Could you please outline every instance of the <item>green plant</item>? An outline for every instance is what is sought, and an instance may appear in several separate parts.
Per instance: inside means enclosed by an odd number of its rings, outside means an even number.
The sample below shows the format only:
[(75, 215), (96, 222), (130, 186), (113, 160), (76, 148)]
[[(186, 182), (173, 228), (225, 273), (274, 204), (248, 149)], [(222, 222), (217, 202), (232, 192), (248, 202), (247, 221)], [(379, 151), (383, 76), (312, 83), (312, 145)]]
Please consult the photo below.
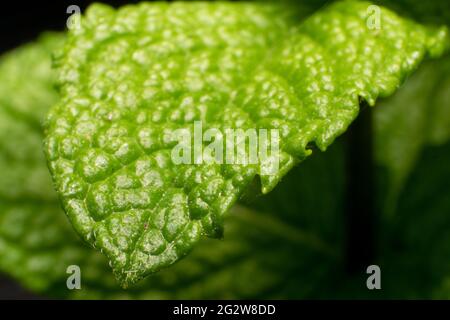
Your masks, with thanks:
[[(395, 97), (375, 109), (375, 152), (379, 170), (380, 210), (383, 214), (380, 264), (388, 270), (383, 293), (368, 293), (364, 281), (345, 274), (343, 268), (345, 247), (343, 241), (344, 141), (339, 139), (326, 153), (317, 153), (299, 166), (294, 166), (311, 154), (311, 142), (324, 152), (358, 114), (360, 98), (374, 106), (376, 98), (391, 95), (427, 54), (438, 57), (448, 46), (447, 30), (424, 27), (382, 9), (380, 30), (367, 29), (367, 2), (342, 2), (323, 9), (299, 24), (300, 13), (280, 6), (251, 4), (147, 4), (115, 10), (98, 4), (89, 10), (80, 29), (73, 29), (56, 59), (60, 98), (53, 89), (53, 77), (47, 57), (51, 47), (60, 47), (61, 36), (48, 36), (2, 59), (0, 75), (5, 78), (1, 103), (2, 168), (12, 176), (1, 183), (0, 246), (0, 268), (15, 276), (27, 286), (44, 294), (83, 297), (167, 297), (178, 298), (245, 297), (276, 298), (381, 296), (390, 297), (448, 297), (449, 266), (444, 263), (450, 242), (445, 240), (448, 185), (446, 181), (448, 152), (448, 76), (448, 59), (426, 64)], [(275, 176), (262, 176), (258, 165), (171, 165), (166, 151), (174, 144), (164, 142), (163, 129), (190, 127), (197, 118), (212, 126), (282, 128), (281, 171)], [(50, 187), (40, 149), (41, 130), (38, 124), (49, 106), (57, 102), (46, 123), (45, 148), (57, 190), (71, 222), (83, 239), (101, 249), (112, 263), (115, 274), (125, 287), (152, 272), (159, 271), (125, 291), (117, 287), (106, 267), (106, 260), (72, 235)], [(74, 293), (65, 289), (65, 267), (71, 263), (82, 266), (84, 289)], [(428, 280), (411, 287), (403, 268), (409, 269), (410, 258)], [(247, 202), (236, 201), (256, 181), (264, 195)], [(420, 210), (430, 212), (428, 234), (419, 229)], [(436, 236), (441, 236), (438, 253), (426, 252), (429, 245), (437, 246)], [(26, 152), (14, 147), (27, 136)], [(36, 90), (22, 84), (37, 82), (45, 86)], [(31, 163), (38, 169), (39, 177), (28, 174)], [(225, 232), (224, 240), (202, 239), (202, 235), (220, 237)], [(16, 90), (23, 90), (20, 101), (14, 100)], [(161, 271), (192, 250), (188, 257)], [(401, 256), (391, 242), (399, 240)], [(201, 18), (217, 15), (216, 21)], [(417, 233), (422, 233), (423, 241), (418, 243)], [(432, 165), (434, 174), (425, 174)], [(147, 15), (156, 18), (147, 23)], [(36, 104), (36, 94), (43, 97)], [(438, 161), (429, 158), (438, 155)]]

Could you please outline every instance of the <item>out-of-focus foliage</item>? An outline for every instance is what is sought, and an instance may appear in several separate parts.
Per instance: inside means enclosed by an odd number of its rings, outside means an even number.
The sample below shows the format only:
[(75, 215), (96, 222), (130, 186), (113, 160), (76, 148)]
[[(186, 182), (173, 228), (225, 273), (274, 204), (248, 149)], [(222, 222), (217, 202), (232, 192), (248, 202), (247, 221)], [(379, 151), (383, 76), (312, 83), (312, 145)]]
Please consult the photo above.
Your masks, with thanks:
[(427, 1), (407, 0), (375, 0), (376, 3), (390, 8), (404, 15), (423, 23), (435, 25), (450, 24), (450, 8), (448, 0), (431, 0)]
[(388, 168), (390, 181), (389, 188), (383, 191), (382, 195), (386, 204), (385, 210), (392, 213), (395, 208), (395, 202), (406, 180), (413, 169), (424, 147), (428, 145), (441, 145), (448, 141), (450, 134), (450, 57), (445, 57), (436, 61), (430, 61), (424, 64), (407, 82), (394, 97), (386, 101), (382, 101), (375, 112), (375, 135), (376, 149), (381, 151), (377, 153), (377, 162)]

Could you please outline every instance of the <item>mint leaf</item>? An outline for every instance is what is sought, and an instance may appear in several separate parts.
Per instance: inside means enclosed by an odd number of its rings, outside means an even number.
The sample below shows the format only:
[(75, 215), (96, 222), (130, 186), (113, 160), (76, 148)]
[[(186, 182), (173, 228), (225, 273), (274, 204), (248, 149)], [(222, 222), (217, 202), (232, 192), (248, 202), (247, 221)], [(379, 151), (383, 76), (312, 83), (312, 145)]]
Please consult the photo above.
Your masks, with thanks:
[[(51, 297), (80, 298), (141, 298), (202, 298), (281, 297), (294, 294), (299, 297), (310, 295), (317, 291), (320, 281), (315, 281), (328, 277), (331, 264), (327, 262), (336, 260), (334, 248), (313, 229), (302, 231), (306, 226), (293, 224), (295, 216), (286, 217), (257, 212), (242, 206), (235, 207), (226, 222), (226, 241), (202, 241), (189, 257), (173, 267), (147, 279), (132, 289), (125, 291), (118, 287), (109, 271), (106, 260), (100, 253), (86, 246), (77, 237), (60, 208), (48, 174), (41, 150), (42, 131), (38, 125), (49, 107), (57, 100), (57, 94), (53, 87), (53, 75), (50, 69), (50, 52), (58, 49), (62, 43), (62, 35), (46, 34), (34, 43), (25, 46), (3, 56), (0, 61), (0, 80), (14, 77), (15, 81), (2, 81), (0, 87), (3, 93), (0, 108), (0, 123), (2, 172), (13, 178), (0, 179), (0, 270), (14, 277), (25, 287), (36, 293)], [(322, 158), (305, 165), (307, 171), (302, 174), (296, 170), (278, 187), (288, 191), (294, 181), (300, 178), (306, 191), (310, 183), (317, 184), (324, 194), (328, 187), (328, 195), (333, 195), (333, 179), (317, 181), (308, 173), (318, 170), (331, 173), (339, 170), (342, 162), (336, 161), (327, 166)], [(69, 291), (66, 286), (68, 265), (78, 265), (82, 271), (81, 290)], [(294, 282), (304, 285), (303, 292), (295, 292), (291, 276), (300, 266), (308, 276)], [(327, 267), (308, 272), (309, 264), (321, 260)], [(37, 99), (32, 84), (39, 83), (42, 99)], [(304, 257), (298, 261), (286, 262), (294, 254)], [(21, 92), (21, 100), (15, 100), (14, 92)], [(32, 178), (37, 171), (44, 174)], [(327, 155), (334, 155), (335, 151), (331, 150)], [(264, 201), (270, 204), (270, 196)], [(4, 90), (8, 86), (14, 90)], [(328, 214), (334, 211), (323, 210)]]
[[(446, 29), (429, 29), (398, 17), (388, 10), (382, 9), (380, 29), (372, 30), (367, 25), (369, 3), (347, 1), (334, 4), (318, 12), (300, 24), (296, 20), (295, 11), (272, 5), (217, 3), (142, 4), (117, 10), (101, 5), (91, 6), (82, 22), (82, 26), (70, 33), (63, 55), (58, 58), (58, 76), (62, 99), (51, 111), (46, 126), (46, 152), (53, 178), (65, 210), (78, 233), (107, 256), (119, 281), (125, 287), (148, 275), (172, 264), (188, 253), (203, 235), (221, 237), (224, 215), (255, 179), (260, 178), (262, 193), (268, 193), (291, 168), (311, 154), (311, 142), (323, 151), (343, 132), (358, 113), (360, 98), (373, 105), (376, 98), (390, 95), (427, 54), (438, 57), (448, 44)], [(262, 165), (174, 165), (170, 157), (171, 144), (164, 140), (165, 129), (185, 129), (192, 132), (192, 123), (201, 120), (205, 128), (279, 129), (281, 133), (280, 168), (276, 175), (262, 175)]]
[[(53, 74), (50, 68), (50, 52), (58, 50), (63, 42), (62, 35), (45, 34), (37, 41), (15, 50), (0, 58), (0, 87), (2, 102), (0, 106), (0, 155), (3, 177), (0, 182), (0, 271), (14, 277), (27, 289), (46, 297), (96, 299), (207, 298), (305, 297), (317, 294), (322, 284), (331, 278), (332, 262), (337, 261), (338, 249), (333, 246), (337, 237), (321, 238), (321, 229), (335, 232), (336, 228), (321, 228), (329, 225), (305, 223), (301, 215), (292, 215), (295, 211), (293, 205), (285, 214), (273, 215), (269, 211), (263, 213), (242, 205), (234, 207), (226, 222), (226, 241), (201, 241), (188, 258), (170, 268), (148, 278), (125, 292), (117, 285), (103, 255), (85, 245), (74, 232), (59, 205), (56, 194), (53, 190), (41, 148), (42, 132), (40, 124), (47, 110), (58, 99), (53, 83)], [(272, 194), (278, 198), (282, 189), (288, 193), (296, 180), (302, 181), (303, 204), (312, 203), (307, 191), (311, 185), (316, 185), (333, 203), (334, 187), (341, 184), (342, 180), (335, 181), (332, 172), (341, 172), (342, 161), (326, 162), (323, 154), (312, 162), (305, 163), (303, 173), (296, 170)], [(69, 265), (78, 265), (81, 271), (81, 290), (69, 290), (66, 286), (67, 275), (66, 270)], [(339, 222), (338, 211), (324, 209), (320, 212)], [(311, 173), (319, 170), (331, 178), (318, 180)], [(329, 150), (326, 155), (330, 156), (343, 154), (341, 148)], [(298, 269), (305, 275), (292, 282), (292, 276)], [(324, 267), (311, 270), (310, 264), (321, 263)], [(264, 198), (265, 204), (277, 203), (269, 196)], [(33, 82), (39, 85), (39, 92), (34, 91)], [(294, 254), (302, 259), (289, 261)], [(298, 284), (302, 286), (301, 292), (297, 288)], [(20, 91), (20, 100), (16, 95)]]
[[(393, 219), (384, 219), (382, 229), (382, 293), (369, 291), (365, 287), (366, 274), (354, 280), (343, 272), (343, 192), (345, 188), (344, 151), (341, 141), (337, 141), (326, 153), (318, 153), (290, 172), (270, 194), (235, 206), (225, 220), (225, 240), (202, 240), (187, 258), (169, 268), (147, 278), (129, 290), (121, 290), (116, 284), (102, 255), (79, 241), (59, 208), (49, 178), (35, 179), (32, 193), (28, 190), (29, 183), (16, 183), (15, 196), (9, 195), (8, 201), (2, 196), (0, 200), (0, 270), (15, 277), (26, 287), (45, 296), (72, 298), (144, 299), (153, 298), (358, 298), (448, 298), (448, 226), (446, 215), (448, 202), (443, 195), (448, 194), (448, 144), (422, 150), (408, 176)], [(45, 35), (38, 43), (28, 45), (5, 56), (0, 61), (0, 71), (15, 69), (16, 90), (20, 90), (24, 108), (20, 118), (8, 111), (16, 109), (12, 103), (0, 105), (0, 131), (3, 136), (1, 158), (6, 162), (3, 172), (26, 178), (37, 171), (45, 170), (45, 162), (41, 154), (40, 133), (28, 119), (33, 118), (39, 121), (45, 111), (35, 106), (51, 105), (35, 98), (31, 84), (38, 79), (40, 84), (46, 84), (44, 96), (54, 96), (49, 53), (59, 47), (61, 39)], [(449, 75), (445, 71), (446, 59), (428, 63), (410, 78), (397, 94), (375, 109), (376, 136), (385, 137), (386, 144), (377, 144), (377, 154), (387, 152), (389, 137), (386, 132), (391, 131), (390, 139), (406, 143), (415, 141), (414, 135), (409, 139), (401, 134), (409, 127), (400, 118), (394, 117), (403, 130), (395, 130), (378, 122), (387, 120), (377, 115), (392, 109), (404, 110), (399, 95), (409, 104), (420, 90), (424, 96), (428, 89), (427, 83), (437, 83), (426, 107), (430, 114), (440, 114), (439, 121), (430, 121), (423, 134), (431, 137), (447, 128), (444, 124), (449, 118), (445, 113), (447, 104), (444, 99), (449, 83), (436, 80)], [(69, 291), (66, 287), (66, 267), (74, 264), (80, 266), (82, 273), (82, 290)], [(0, 189), (9, 191), (15, 180), (1, 179)], [(445, 139), (426, 139), (433, 145), (445, 143)], [(420, 104), (410, 104), (409, 113), (413, 113)], [(13, 81), (2, 81), (0, 87), (11, 85)], [(390, 186), (386, 182), (379, 187), (381, 191)], [(27, 146), (26, 153), (18, 152), (20, 147)], [(0, 72), (1, 79), (7, 76)], [(17, 153), (9, 158), (13, 150)]]

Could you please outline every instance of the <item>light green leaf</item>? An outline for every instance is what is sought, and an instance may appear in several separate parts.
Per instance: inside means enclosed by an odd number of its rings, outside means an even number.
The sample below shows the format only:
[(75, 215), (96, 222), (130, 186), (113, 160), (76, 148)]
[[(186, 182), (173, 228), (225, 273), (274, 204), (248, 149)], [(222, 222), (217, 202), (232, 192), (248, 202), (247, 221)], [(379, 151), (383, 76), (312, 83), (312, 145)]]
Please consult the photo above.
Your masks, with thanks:
[[(450, 179), (447, 164), (450, 160), (448, 145), (422, 151), (401, 195), (395, 219), (385, 220), (380, 229), (384, 244), (380, 247), (383, 291), (379, 292), (368, 291), (365, 286), (365, 273), (353, 279), (343, 272), (343, 227), (344, 155), (341, 143), (337, 142), (325, 154), (318, 153), (290, 172), (270, 194), (233, 208), (225, 221), (225, 239), (221, 241), (211, 240), (201, 241), (189, 256), (171, 267), (147, 278), (131, 289), (124, 291), (117, 286), (102, 255), (84, 245), (78, 240), (57, 204), (49, 179), (36, 179), (31, 190), (30, 183), (16, 183), (8, 179), (0, 179), (0, 270), (13, 276), (33, 292), (54, 297), (79, 298), (304, 298), (376, 298), (448, 298), (450, 269), (448, 263), (448, 202), (445, 197)], [(31, 122), (23, 119), (35, 118), (39, 122), (48, 103), (34, 98), (34, 91), (22, 90), (38, 79), (45, 96), (54, 96), (48, 54), (60, 45), (58, 38), (45, 36), (38, 44), (28, 45), (3, 57), (0, 63), (0, 71), (13, 69), (16, 80), (16, 92), (20, 90), (24, 107), (21, 118), (9, 112), (15, 105), (9, 102), (7, 111), (0, 104), (1, 157), (5, 166), (2, 173), (16, 172), (15, 176), (25, 180), (34, 171), (45, 170), (45, 163), (40, 151), (41, 135)], [(429, 82), (435, 83), (441, 76), (444, 62), (438, 60), (416, 73), (399, 92), (406, 102), (414, 101), (405, 93), (415, 96), (419, 90), (424, 96)], [(433, 92), (428, 107), (430, 111), (440, 109), (440, 121), (431, 121), (425, 132), (443, 132), (441, 124), (450, 118), (443, 113), (449, 106)], [(82, 275), (82, 290), (69, 291), (66, 287), (66, 267), (73, 264), (81, 266)], [(396, 96), (383, 102), (383, 107), (375, 109), (376, 113), (403, 107)], [(401, 130), (392, 131), (390, 137), (379, 130), (375, 134), (401, 142)], [(440, 81), (435, 92), (447, 92), (448, 81)], [(376, 151), (382, 153), (395, 144), (378, 144)], [(376, 116), (375, 123), (377, 128), (390, 131), (391, 127), (377, 124), (382, 118)], [(13, 81), (2, 81), (0, 87), (11, 85)], [(419, 105), (411, 103), (410, 112)], [(28, 59), (40, 68), (32, 68)], [(379, 190), (384, 190), (390, 184), (383, 184)], [(398, 119), (398, 126), (407, 126)], [(425, 70), (428, 77), (421, 76)], [(402, 143), (409, 142), (406, 136)], [(6, 76), (0, 72), (0, 79)], [(416, 78), (423, 81), (421, 86)]]
[[(299, 24), (295, 10), (273, 5), (220, 3), (164, 3), (127, 6), (117, 10), (101, 5), (91, 6), (79, 27), (70, 32), (64, 52), (58, 59), (58, 77), (62, 99), (51, 111), (47, 121), (45, 149), (56, 187), (68, 216), (78, 233), (107, 256), (118, 279), (125, 287), (148, 275), (172, 264), (188, 253), (203, 235), (218, 237), (222, 235), (224, 215), (254, 181), (260, 181), (262, 194), (269, 192), (291, 168), (311, 154), (311, 143), (324, 151), (348, 126), (358, 113), (360, 98), (373, 105), (376, 98), (390, 96), (426, 55), (439, 56), (448, 44), (447, 29), (429, 29), (402, 18), (382, 8), (380, 29), (368, 28), (369, 3), (346, 1), (330, 5)], [(170, 156), (174, 144), (165, 140), (166, 130), (185, 129), (192, 133), (194, 121), (202, 121), (204, 130), (211, 128), (278, 129), (281, 135), (279, 171), (274, 175), (262, 175), (261, 165), (174, 165)]]
[[(232, 298), (305, 297), (317, 295), (322, 284), (330, 279), (332, 262), (338, 262), (338, 239), (335, 235), (337, 229), (317, 221), (317, 216), (295, 215), (296, 208), (292, 205), (276, 215), (272, 215), (269, 204), (281, 201), (280, 196), (289, 197), (287, 193), (298, 179), (303, 182), (295, 188), (304, 191), (303, 205), (310, 208), (314, 203), (308, 193), (309, 187), (314, 185), (322, 191), (329, 204), (335, 203), (335, 186), (342, 190), (342, 177), (333, 176), (333, 172), (342, 172), (343, 161), (325, 161), (324, 156), (306, 164), (303, 173), (296, 170), (277, 189), (272, 195), (263, 199), (268, 208), (265, 213), (240, 205), (235, 207), (226, 222), (226, 241), (202, 241), (189, 257), (170, 268), (150, 277), (128, 290), (121, 289), (114, 279), (104, 256), (82, 243), (73, 230), (60, 207), (52, 187), (41, 149), (42, 132), (39, 125), (46, 111), (58, 98), (53, 86), (53, 75), (50, 69), (50, 52), (58, 49), (62, 43), (62, 35), (46, 34), (36, 42), (13, 51), (0, 59), (0, 79), (14, 79), (14, 81), (2, 81), (0, 87), (3, 93), (0, 108), (0, 155), (3, 177), (0, 181), (0, 270), (16, 279), (26, 288), (37, 294), (54, 297), (98, 299), (133, 298)], [(66, 285), (67, 269), (71, 265), (78, 265), (81, 271), (81, 290), (69, 290)], [(315, 213), (322, 214), (323, 221), (334, 220), (338, 222), (338, 211), (325, 208)], [(342, 158), (341, 148), (328, 151), (327, 156)], [(316, 179), (312, 173), (317, 171), (328, 172), (327, 179)], [(39, 83), (41, 99), (37, 99), (31, 83)], [(321, 262), (322, 267), (311, 270), (310, 265)], [(305, 275), (292, 280), (292, 275), (298, 272)], [(15, 98), (14, 92), (20, 92), (20, 103)], [(302, 259), (294, 260), (289, 259), (294, 254)], [(298, 196), (291, 194), (292, 199)]]

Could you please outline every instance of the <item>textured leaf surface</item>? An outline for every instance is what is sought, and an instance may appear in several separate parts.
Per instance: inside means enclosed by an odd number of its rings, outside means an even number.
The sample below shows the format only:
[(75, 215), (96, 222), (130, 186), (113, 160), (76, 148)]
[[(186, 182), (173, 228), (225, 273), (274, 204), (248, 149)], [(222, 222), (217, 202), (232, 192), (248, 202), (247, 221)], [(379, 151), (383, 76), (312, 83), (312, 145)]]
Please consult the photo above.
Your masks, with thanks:
[[(248, 205), (235, 207), (226, 219), (225, 239), (201, 241), (189, 256), (170, 268), (149, 277), (131, 289), (125, 291), (118, 288), (102, 255), (84, 245), (78, 240), (57, 204), (49, 179), (41, 178), (34, 181), (33, 193), (29, 190), (30, 183), (13, 184), (15, 180), (0, 179), (1, 194), (0, 205), (0, 270), (13, 276), (33, 292), (55, 297), (86, 298), (335, 298), (449, 298), (449, 275), (448, 202), (445, 196), (448, 192), (450, 149), (442, 133), (447, 129), (449, 81), (437, 81), (449, 77), (444, 66), (447, 60), (428, 63), (409, 79), (399, 93), (375, 109), (376, 137), (383, 137), (384, 141), (397, 140), (396, 144), (377, 144), (376, 153), (394, 152), (397, 144), (412, 142), (417, 138), (402, 135), (403, 130), (392, 130), (392, 126), (385, 125), (389, 115), (402, 114), (406, 117), (422, 106), (410, 102), (417, 96), (428, 96), (426, 106), (432, 119), (423, 131), (425, 136), (438, 137), (429, 140), (433, 144), (443, 144), (440, 148), (424, 149), (411, 169), (413, 173), (402, 190), (394, 219), (385, 219), (381, 229), (383, 237), (382, 256), (382, 292), (367, 291), (365, 287), (366, 274), (353, 280), (342, 272), (342, 264), (344, 165), (343, 149), (338, 141), (326, 153), (318, 154), (292, 170), (272, 192)], [(44, 170), (45, 164), (40, 149), (40, 133), (32, 123), (23, 119), (35, 118), (37, 123), (54, 98), (45, 101), (36, 99), (30, 84), (38, 79), (42, 85), (40, 95), (54, 97), (48, 58), (50, 47), (59, 46), (60, 40), (52, 38), (40, 39), (40, 45), (29, 45), (3, 57), (0, 63), (0, 78), (4, 79), (6, 70), (14, 70), (15, 90), (20, 91), (24, 107), (20, 118), (8, 111), (16, 109), (12, 102), (0, 105), (1, 156), (4, 164), (3, 173), (14, 174), (23, 180), (34, 172)], [(72, 264), (80, 265), (82, 272), (82, 290), (69, 291), (66, 287), (66, 267)], [(402, 121), (400, 116), (392, 116), (408, 132), (408, 121)], [(400, 94), (409, 106), (408, 115), (398, 98)], [(2, 81), (0, 91), (14, 81)], [(428, 82), (436, 83), (435, 90), (429, 91)], [(3, 91), (4, 101), (13, 101), (5, 94), (12, 91)], [(379, 190), (389, 189), (385, 180)], [(13, 185), (16, 191), (4, 197)], [(385, 162), (377, 160), (378, 165), (386, 166)], [(27, 149), (16, 149), (23, 144)], [(390, 169), (388, 176), (395, 175)]]
[(292, 167), (311, 153), (308, 144), (313, 143), (324, 151), (357, 115), (361, 97), (373, 105), (376, 98), (390, 95), (427, 53), (436, 57), (446, 48), (446, 29), (432, 30), (400, 18), (390, 11), (382, 10), (380, 31), (367, 28), (367, 2), (340, 2), (318, 12), (299, 25), (294, 10), (284, 10), (280, 7), (254, 4), (206, 3), (146, 4), (125, 7), (116, 11), (103, 5), (94, 5), (88, 10), (81, 27), (71, 32), (64, 53), (58, 60), (62, 100), (51, 112), (47, 122), (46, 152), (52, 174), (65, 209), (74, 227), (83, 238), (106, 254), (119, 281), (126, 286), (173, 263), (186, 254), (203, 235), (221, 237), (224, 214), (262, 171), (256, 165), (174, 165), (170, 158), (171, 143), (164, 140), (164, 129), (192, 128), (194, 120), (202, 120), (204, 128), (278, 128), (281, 132), (280, 171), (274, 176), (260, 176), (262, 193), (268, 193)]
[[(50, 67), (50, 52), (59, 48), (62, 43), (62, 36), (49, 34), (42, 37), (36, 42), (18, 49), (2, 57), (0, 61), (0, 79), (9, 81), (1, 81), (2, 101), (0, 105), (1, 169), (4, 179), (0, 180), (0, 270), (18, 280), (24, 287), (47, 297), (124, 299), (169, 298), (232, 298), (305, 297), (318, 295), (320, 286), (330, 279), (332, 262), (337, 262), (338, 247), (334, 248), (330, 243), (337, 243), (334, 228), (328, 228), (328, 237), (321, 238), (323, 225), (314, 222), (317, 214), (322, 213), (325, 221), (331, 219), (338, 221), (337, 210), (319, 209), (310, 217), (295, 215), (295, 205), (274, 215), (271, 211), (260, 212), (241, 206), (235, 207), (227, 220), (226, 241), (202, 241), (189, 257), (171, 268), (148, 278), (127, 291), (120, 288), (114, 279), (104, 256), (83, 243), (73, 230), (59, 205), (52, 186), (41, 149), (42, 131), (39, 124), (46, 111), (57, 99)], [(289, 191), (298, 179), (303, 183), (296, 186), (295, 190), (305, 190), (303, 204), (311, 206), (314, 198), (307, 197), (310, 185), (318, 186), (330, 205), (336, 201), (334, 187), (342, 184), (342, 177), (331, 175), (335, 172), (342, 172), (342, 161), (327, 162), (323, 157), (306, 165), (304, 173), (296, 172), (279, 187), (273, 197), (264, 198), (265, 204), (276, 203), (281, 196), (287, 201), (288, 194), (282, 191)], [(68, 265), (78, 265), (81, 270), (81, 290), (68, 290), (66, 286)], [(313, 174), (319, 170), (330, 179), (316, 180)], [(320, 263), (324, 266), (311, 271), (310, 264)], [(341, 149), (330, 150), (330, 156), (342, 154)], [(298, 270), (305, 275), (292, 280), (292, 276)], [(290, 257), (294, 254), (302, 259), (290, 261)], [(39, 91), (35, 92), (33, 83), (39, 84)], [(21, 99), (17, 101), (15, 93), (19, 92)], [(296, 194), (291, 194), (291, 200), (297, 198)]]

